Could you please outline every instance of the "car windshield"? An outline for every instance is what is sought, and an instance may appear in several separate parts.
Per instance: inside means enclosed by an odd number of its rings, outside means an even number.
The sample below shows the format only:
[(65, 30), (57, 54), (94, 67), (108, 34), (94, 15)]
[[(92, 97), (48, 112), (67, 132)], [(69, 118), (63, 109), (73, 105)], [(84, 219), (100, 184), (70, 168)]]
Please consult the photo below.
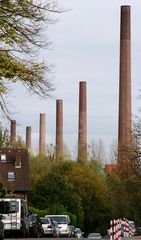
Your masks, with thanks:
[(50, 223), (48, 218), (40, 218), (41, 223), (44, 224), (49, 224)]
[(49, 216), (49, 217), (52, 221), (56, 221), (58, 223), (68, 223), (67, 218), (64, 216)]

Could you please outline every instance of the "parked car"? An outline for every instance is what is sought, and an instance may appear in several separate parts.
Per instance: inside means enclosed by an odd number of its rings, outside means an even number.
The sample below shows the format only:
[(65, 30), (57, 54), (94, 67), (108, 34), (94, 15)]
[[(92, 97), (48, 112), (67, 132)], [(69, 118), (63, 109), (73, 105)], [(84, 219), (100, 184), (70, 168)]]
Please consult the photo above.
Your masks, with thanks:
[(79, 228), (75, 228), (74, 233), (74, 237), (77, 238), (83, 238), (83, 234), (85, 233), (81, 232), (81, 229)]
[(32, 237), (43, 237), (43, 232), (44, 234), (41, 222), (37, 214), (31, 214), (31, 212), (28, 216), (29, 224), (29, 236)]
[(90, 233), (87, 238), (94, 240), (102, 240), (102, 237), (100, 233)]
[(136, 230), (137, 235), (140, 236), (141, 234), (141, 227), (137, 227)]
[(45, 217), (49, 218), (53, 221), (56, 221), (58, 224), (60, 229), (61, 235), (61, 237), (70, 237), (71, 235), (71, 231), (69, 226), (70, 220), (69, 216), (67, 215), (46, 215)]
[(56, 231), (55, 227), (50, 218), (46, 217), (41, 217), (40, 219), (42, 226), (44, 234), (44, 236), (50, 236), (55, 237), (56, 235)]
[(4, 238), (4, 225), (2, 221), (3, 217), (4, 216), (0, 215), (0, 240), (3, 240)]
[(59, 238), (61, 235), (60, 227), (59, 226), (57, 222), (56, 221), (52, 221), (52, 223), (54, 227), (54, 237), (55, 237)]

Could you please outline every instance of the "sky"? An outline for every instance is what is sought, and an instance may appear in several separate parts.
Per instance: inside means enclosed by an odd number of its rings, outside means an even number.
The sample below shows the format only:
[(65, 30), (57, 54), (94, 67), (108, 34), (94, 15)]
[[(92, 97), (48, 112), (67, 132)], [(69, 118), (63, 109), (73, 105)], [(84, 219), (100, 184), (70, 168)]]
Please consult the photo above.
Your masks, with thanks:
[(55, 143), (56, 115), (56, 99), (63, 99), (63, 108), (64, 142), (74, 157), (77, 153), (76, 149), (78, 138), (78, 121), (79, 81), (87, 81), (87, 113), (88, 145), (93, 141), (98, 142), (101, 138), (108, 153), (111, 145), (117, 141), (118, 127), (118, 111), (119, 77), (119, 44), (120, 22), (120, 5), (131, 5), (131, 36), (132, 42), (131, 46), (132, 56), (132, 112), (133, 116), (140, 115), (140, 104), (141, 64), (141, 0), (97, 0), (61, 0), (57, 3), (68, 11), (54, 16), (58, 21), (54, 24), (49, 25), (45, 32), (52, 43), (51, 50), (45, 50), (40, 52), (40, 57), (45, 61), (53, 65), (53, 82), (56, 89), (52, 94), (51, 99), (42, 100), (35, 96), (31, 96), (21, 85), (17, 85), (10, 95), (10, 99), (11, 109), (15, 114), (11, 117), (17, 121), (17, 134), (21, 136), (25, 139), (26, 126), (32, 126), (32, 144), (33, 148), (38, 148), (39, 130), (39, 113), (46, 113), (46, 144)]

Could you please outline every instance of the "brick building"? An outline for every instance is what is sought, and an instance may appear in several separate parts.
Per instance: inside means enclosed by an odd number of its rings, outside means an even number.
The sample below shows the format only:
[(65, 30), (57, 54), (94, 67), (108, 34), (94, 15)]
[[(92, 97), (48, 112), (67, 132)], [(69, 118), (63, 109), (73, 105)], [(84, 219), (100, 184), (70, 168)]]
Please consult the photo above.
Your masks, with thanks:
[(12, 192), (14, 194), (18, 197), (27, 198), (27, 192), (31, 190), (31, 183), (28, 158), (28, 153), (27, 149), (0, 149), (0, 173), (2, 181), (7, 190), (7, 194), (8, 193)]

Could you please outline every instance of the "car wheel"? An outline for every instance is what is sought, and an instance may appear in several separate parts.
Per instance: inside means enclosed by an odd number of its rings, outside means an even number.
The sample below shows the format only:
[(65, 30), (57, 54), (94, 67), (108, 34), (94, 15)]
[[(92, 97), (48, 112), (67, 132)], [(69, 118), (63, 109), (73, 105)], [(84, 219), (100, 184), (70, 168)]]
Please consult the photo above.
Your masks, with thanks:
[(0, 236), (0, 240), (3, 240), (4, 238), (4, 234)]

